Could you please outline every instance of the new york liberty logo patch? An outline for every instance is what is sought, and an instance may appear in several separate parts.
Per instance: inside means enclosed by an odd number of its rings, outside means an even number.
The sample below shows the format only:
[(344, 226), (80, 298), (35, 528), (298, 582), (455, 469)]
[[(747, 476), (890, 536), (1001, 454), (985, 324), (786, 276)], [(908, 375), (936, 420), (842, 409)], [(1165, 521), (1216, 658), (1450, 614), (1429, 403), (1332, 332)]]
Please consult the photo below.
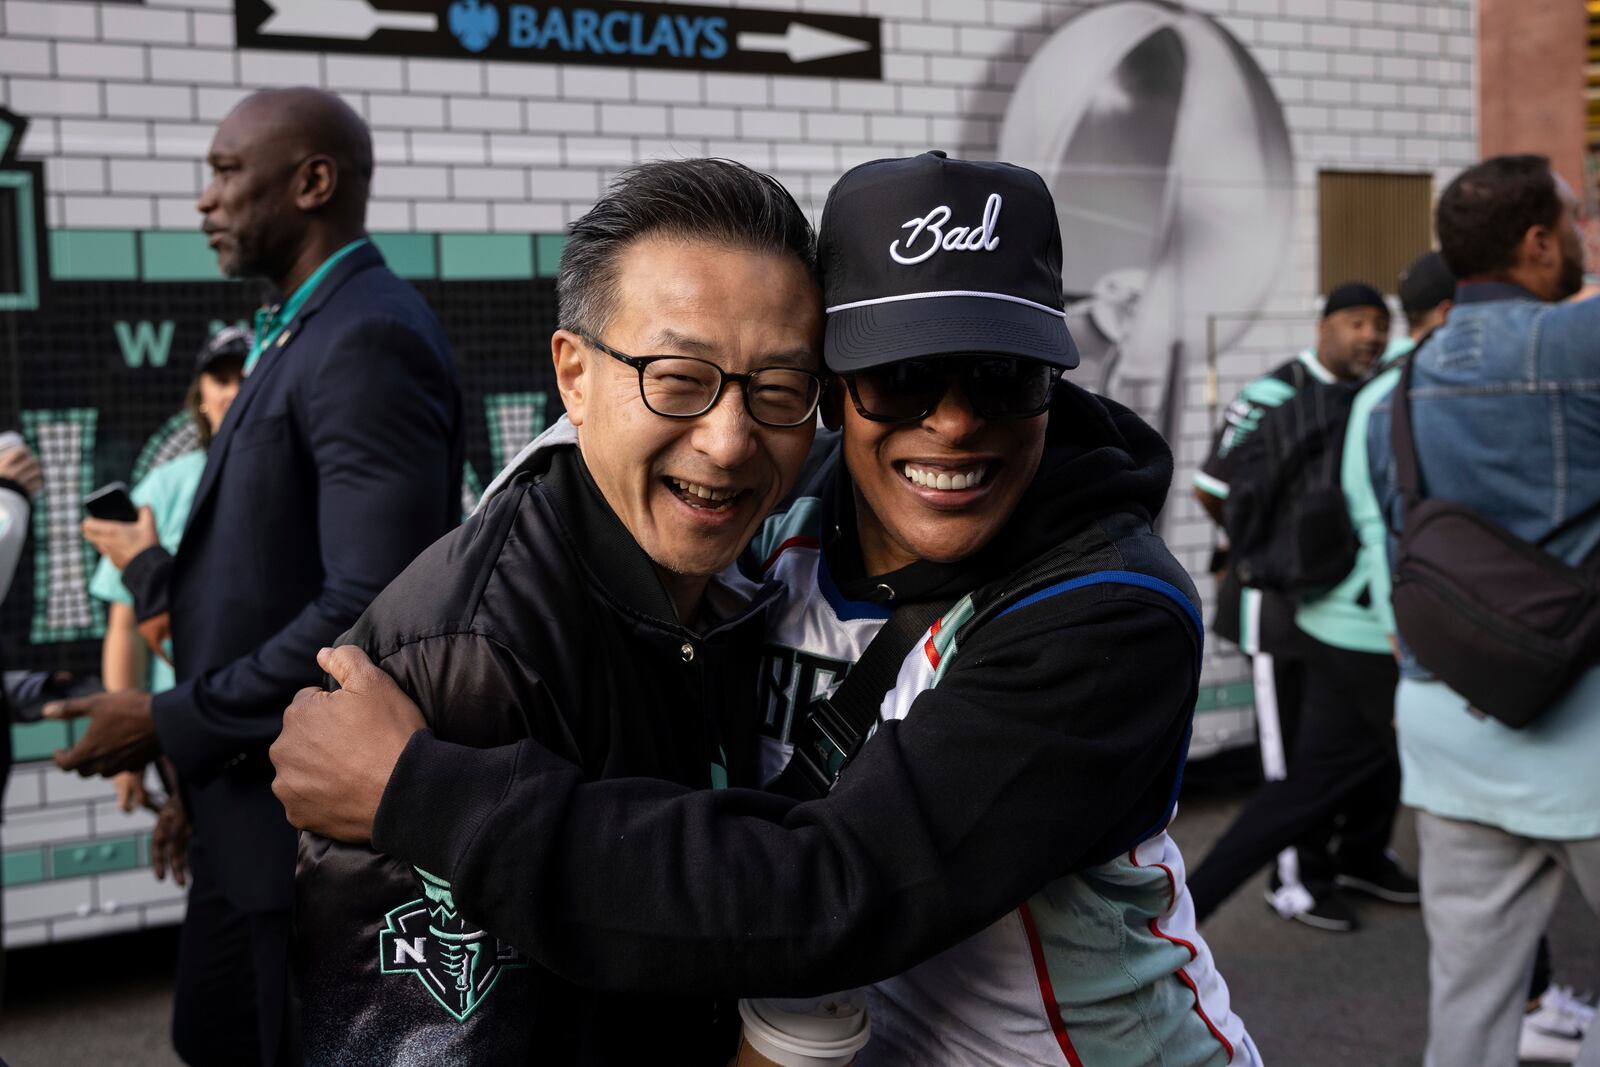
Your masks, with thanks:
[(380, 969), (383, 975), (413, 975), (457, 1022), (464, 1022), (484, 1003), (505, 970), (528, 967), (528, 961), (514, 947), (465, 922), (458, 916), (449, 883), (415, 867), (425, 895), (386, 912), (379, 936)]

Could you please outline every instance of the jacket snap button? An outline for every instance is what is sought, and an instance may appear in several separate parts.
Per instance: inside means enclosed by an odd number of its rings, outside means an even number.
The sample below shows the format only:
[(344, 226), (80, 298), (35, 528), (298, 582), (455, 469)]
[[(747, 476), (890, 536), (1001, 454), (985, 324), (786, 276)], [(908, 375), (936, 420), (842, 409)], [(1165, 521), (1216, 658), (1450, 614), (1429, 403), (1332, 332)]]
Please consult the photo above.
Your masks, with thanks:
[(680, 651), (683, 661), (686, 663), (692, 662), (695, 654), (693, 645), (686, 641), (681, 647)]

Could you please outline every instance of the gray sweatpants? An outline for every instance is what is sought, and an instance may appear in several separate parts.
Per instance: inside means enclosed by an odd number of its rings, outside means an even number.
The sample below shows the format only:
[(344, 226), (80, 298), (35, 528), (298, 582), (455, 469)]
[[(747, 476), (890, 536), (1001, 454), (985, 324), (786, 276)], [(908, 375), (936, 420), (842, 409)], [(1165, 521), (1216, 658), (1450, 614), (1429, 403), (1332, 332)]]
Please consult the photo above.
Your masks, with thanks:
[[(1524, 838), (1490, 826), (1417, 812), (1423, 916), (1429, 941), (1430, 1007), (1426, 1067), (1516, 1067), (1519, 1032), (1538, 941), (1552, 915), (1565, 878), (1570, 874), (1589, 905), (1600, 915), (1600, 838), (1561, 840)], [(1579, 1067), (1600, 1067), (1600, 1029), (1590, 1030), (1576, 1062)]]

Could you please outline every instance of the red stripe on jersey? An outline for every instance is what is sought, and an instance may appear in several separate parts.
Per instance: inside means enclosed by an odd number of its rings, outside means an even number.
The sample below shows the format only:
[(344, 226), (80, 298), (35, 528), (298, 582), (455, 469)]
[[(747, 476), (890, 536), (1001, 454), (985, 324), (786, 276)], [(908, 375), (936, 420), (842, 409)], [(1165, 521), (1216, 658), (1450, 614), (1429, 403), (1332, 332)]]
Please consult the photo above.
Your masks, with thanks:
[[(1169, 886), (1169, 909), (1176, 904), (1176, 881), (1174, 873), (1168, 865), (1158, 863), (1153, 865), (1163, 871), (1167, 878)], [(1129, 860), (1136, 867), (1143, 867), (1136, 855), (1138, 845), (1129, 851)]]
[(805, 548), (820, 549), (820, 539), (808, 536), (794, 536), (781, 543), (762, 564), (760, 571), (764, 574), (773, 566), (784, 552), (792, 548)]
[(1229, 1064), (1234, 1056), (1234, 1048), (1226, 1038), (1211, 1021), (1201, 1005), (1199, 992), (1194, 981), (1181, 968), (1177, 973), (1177, 977), (1188, 987), (1195, 997), (1195, 1011), (1213, 1036), (1225, 1050)]
[[(1197, 986), (1181, 967), (1175, 975), (1189, 988), (1195, 999), (1195, 1011), (1214, 1038), (1223, 1046), (1230, 1064), (1234, 1056), (1234, 1048), (1208, 1017), (1203, 1007)], [(1184, 948), (1188, 952), (1191, 962), (1198, 958), (1198, 952), (1194, 945), (1188, 941), (1169, 934), (1160, 929), (1158, 919), (1152, 918), (1148, 924), (1152, 935)], [(1167, 864), (1153, 864), (1165, 873), (1169, 886), (1169, 909), (1176, 903), (1176, 879), (1174, 873)], [(1129, 860), (1136, 867), (1143, 867), (1137, 857), (1137, 846), (1129, 852)]]
[(934, 638), (940, 631), (942, 624), (942, 618), (935, 620), (929, 632), (929, 636), (924, 645), (924, 651), (927, 659), (936, 670), (939, 666), (941, 658), (935, 645)]
[[(1209, 1018), (1202, 1005), (1199, 990), (1194, 982), (1181, 967), (1176, 973), (1176, 977), (1188, 987), (1195, 999), (1195, 1011), (1212, 1035), (1224, 1047), (1229, 1063), (1233, 1058), (1235, 1049)], [(1154, 935), (1161, 939), (1182, 947), (1189, 953), (1191, 961), (1197, 959), (1198, 953), (1194, 945), (1188, 941), (1169, 934), (1159, 928), (1158, 920), (1152, 918), (1149, 923), (1149, 928)]]
[(1184, 948), (1189, 954), (1191, 962), (1198, 957), (1198, 953), (1193, 944), (1188, 941), (1169, 934), (1159, 928), (1157, 919), (1152, 918), (1149, 923), (1149, 928), (1156, 937)]
[(1083, 1067), (1067, 1032), (1048, 972), (1043, 949), (1028, 905), (1024, 903), (1016, 909), (1022, 922), (1029, 945), (1044, 1008), (1052, 1031), (1069, 1067)]

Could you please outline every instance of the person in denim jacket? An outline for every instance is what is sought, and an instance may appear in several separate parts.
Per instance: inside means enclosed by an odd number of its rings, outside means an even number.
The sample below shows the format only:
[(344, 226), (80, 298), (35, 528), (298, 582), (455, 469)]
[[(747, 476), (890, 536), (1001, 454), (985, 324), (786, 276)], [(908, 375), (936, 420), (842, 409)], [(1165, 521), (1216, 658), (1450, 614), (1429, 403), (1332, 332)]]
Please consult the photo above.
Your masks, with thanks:
[[(1411, 399), (1417, 454), (1425, 494), (1468, 505), (1533, 543), (1600, 498), (1600, 300), (1557, 303), (1579, 292), (1583, 281), (1577, 200), (1543, 156), (1492, 158), (1457, 177), (1438, 201), (1436, 225), (1444, 256), (1461, 281), (1450, 319), (1416, 353)], [(1588, 672), (1569, 693), (1528, 727), (1517, 731), (1469, 710), (1466, 701), (1420, 668), (1402, 647), (1402, 679), (1396, 702), (1404, 802), (1418, 809), (1423, 908), (1430, 946), (1430, 1020), (1427, 1067), (1513, 1066), (1535, 948), (1569, 873), (1591, 907), (1600, 913), (1600, 777), (1594, 770), (1600, 747), (1600, 665)], [(1400, 523), (1388, 401), (1374, 412), (1368, 433), (1371, 474), (1392, 535)], [(1600, 543), (1600, 518), (1576, 524), (1549, 547), (1569, 563), (1584, 560)], [(1600, 1066), (1600, 1038), (1591, 1027), (1575, 1062)], [(1394, 628), (1386, 581), (1373, 590)]]

